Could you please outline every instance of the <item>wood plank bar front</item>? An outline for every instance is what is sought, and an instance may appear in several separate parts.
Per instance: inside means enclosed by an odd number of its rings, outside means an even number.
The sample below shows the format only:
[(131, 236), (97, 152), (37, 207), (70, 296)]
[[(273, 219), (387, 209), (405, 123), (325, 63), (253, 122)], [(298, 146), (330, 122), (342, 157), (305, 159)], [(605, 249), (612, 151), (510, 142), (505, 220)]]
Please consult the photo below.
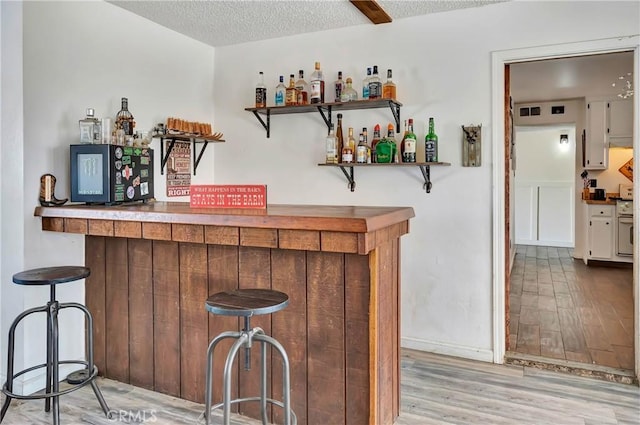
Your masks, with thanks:
[[(400, 237), (408, 232), (413, 210), (407, 207), (310, 206), (275, 205), (261, 211), (188, 209), (188, 204), (158, 203), (107, 207), (92, 206), (37, 207), (34, 215), (42, 217), (42, 230), (85, 234), (85, 264), (93, 270), (86, 282), (86, 303), (94, 316), (95, 360), (103, 376), (200, 403), (204, 402), (206, 351), (209, 340), (225, 330), (238, 330), (242, 324), (237, 318), (210, 315), (204, 308), (206, 298), (216, 292), (241, 288), (272, 288), (289, 294), (290, 306), (272, 315), (255, 316), (250, 323), (276, 338), (287, 349), (291, 370), (292, 405), (300, 424), (391, 425), (399, 415)], [(244, 359), (240, 355), (234, 367), (232, 395), (242, 397), (259, 395), (259, 345), (255, 345), (250, 372), (244, 370)], [(230, 339), (218, 344), (214, 365), (214, 403), (221, 401), (221, 374)], [(282, 367), (278, 354), (269, 353), (269, 385), (274, 398), (281, 399)], [(232, 409), (245, 415), (260, 418), (257, 403), (244, 403)], [(282, 408), (270, 408), (269, 418), (276, 423), (282, 423)]]

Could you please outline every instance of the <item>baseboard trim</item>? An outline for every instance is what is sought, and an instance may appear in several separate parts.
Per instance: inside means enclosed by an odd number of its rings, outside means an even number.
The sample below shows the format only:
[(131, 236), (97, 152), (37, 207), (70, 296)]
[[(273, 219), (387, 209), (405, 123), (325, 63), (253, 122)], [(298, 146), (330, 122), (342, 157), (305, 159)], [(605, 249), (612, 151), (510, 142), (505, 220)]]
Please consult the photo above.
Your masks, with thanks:
[(493, 351), (488, 349), (482, 349), (471, 347), (457, 345), (438, 342), (428, 341), (420, 339), (407, 337), (403, 337), (401, 340), (401, 346), (405, 348), (432, 353), (445, 355), (486, 362), (493, 363)]

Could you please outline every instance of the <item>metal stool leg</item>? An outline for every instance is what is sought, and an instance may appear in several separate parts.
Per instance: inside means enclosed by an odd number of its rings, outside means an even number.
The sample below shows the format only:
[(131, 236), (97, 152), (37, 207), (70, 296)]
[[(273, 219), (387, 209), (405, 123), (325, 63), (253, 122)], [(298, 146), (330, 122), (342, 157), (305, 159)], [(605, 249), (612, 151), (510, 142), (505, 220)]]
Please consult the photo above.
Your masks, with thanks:
[(9, 331), (8, 337), (7, 366), (7, 371), (6, 373), (7, 379), (3, 387), (3, 391), (6, 397), (1, 410), (0, 411), (0, 424), (3, 420), (13, 397), (7, 395), (7, 392), (13, 392), (14, 360), (15, 336), (15, 332), (18, 325), (24, 318), (31, 314), (39, 312), (48, 312), (48, 306), (42, 306), (29, 309), (18, 315), (11, 325)]
[(212, 392), (213, 372), (212, 368), (214, 351), (218, 343), (224, 339), (231, 338), (239, 338), (241, 334), (240, 332), (227, 331), (215, 337), (210, 343), (207, 352), (207, 363), (205, 397), (205, 411), (204, 413), (205, 425), (209, 425), (212, 401)]
[(267, 349), (265, 341), (261, 341), (261, 392), (260, 397), (261, 411), (262, 421), (263, 425), (268, 425), (267, 412), (267, 382), (266, 359)]
[[(56, 301), (50, 304), (49, 314), (51, 318), (52, 348), (52, 361), (51, 365), (52, 371), (52, 385), (54, 394), (59, 392), (59, 339), (58, 316), (58, 303)], [(59, 405), (59, 396), (52, 396), (53, 414), (53, 425), (59, 425), (60, 418)]]
[(290, 368), (288, 356), (280, 343), (275, 339), (263, 333), (254, 334), (254, 338), (259, 341), (268, 343), (278, 351), (282, 359), (283, 367), (283, 399), (284, 421), (284, 425), (292, 425), (296, 424), (297, 420), (292, 421), (290, 401)]
[(235, 358), (239, 350), (249, 337), (246, 333), (242, 333), (240, 336), (232, 346), (226, 358), (223, 376), (223, 421), (224, 425), (230, 425), (231, 385), (231, 369)]

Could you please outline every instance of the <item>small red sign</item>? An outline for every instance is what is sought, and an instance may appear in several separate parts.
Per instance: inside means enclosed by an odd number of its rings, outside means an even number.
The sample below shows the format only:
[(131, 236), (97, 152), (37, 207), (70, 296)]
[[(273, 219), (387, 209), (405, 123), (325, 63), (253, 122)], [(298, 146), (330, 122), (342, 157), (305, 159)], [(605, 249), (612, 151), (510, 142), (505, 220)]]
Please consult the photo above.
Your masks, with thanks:
[(266, 209), (267, 205), (267, 198), (266, 185), (190, 185), (190, 207), (195, 208), (245, 208)]

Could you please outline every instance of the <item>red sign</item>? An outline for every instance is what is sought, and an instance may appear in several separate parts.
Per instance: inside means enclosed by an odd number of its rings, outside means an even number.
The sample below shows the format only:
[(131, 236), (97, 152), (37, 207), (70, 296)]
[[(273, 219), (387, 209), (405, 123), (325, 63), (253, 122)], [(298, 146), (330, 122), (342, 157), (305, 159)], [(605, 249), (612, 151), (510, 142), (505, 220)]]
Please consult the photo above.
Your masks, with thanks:
[(266, 185), (190, 185), (190, 207), (195, 208), (249, 208), (266, 209), (267, 205), (267, 200)]

